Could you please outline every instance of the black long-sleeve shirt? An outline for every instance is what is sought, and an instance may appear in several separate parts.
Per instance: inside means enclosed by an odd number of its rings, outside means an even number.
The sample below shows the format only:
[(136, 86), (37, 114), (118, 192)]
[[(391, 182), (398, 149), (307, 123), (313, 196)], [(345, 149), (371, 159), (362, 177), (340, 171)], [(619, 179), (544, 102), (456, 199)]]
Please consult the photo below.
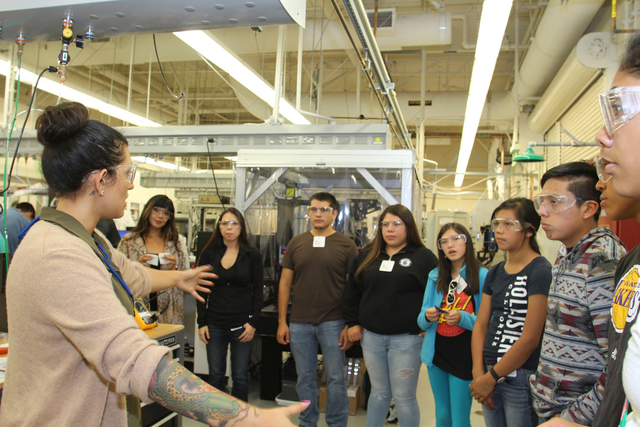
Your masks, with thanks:
[(213, 280), (214, 284), (210, 294), (201, 293), (206, 303), (197, 302), (197, 318), (198, 326), (202, 327), (211, 324), (223, 328), (233, 328), (241, 326), (248, 322), (254, 328), (258, 327), (263, 300), (263, 266), (261, 254), (257, 249), (241, 246), (235, 263), (229, 269), (225, 269), (220, 265), (227, 247), (223, 245), (218, 248), (210, 248), (203, 252), (200, 259), (200, 265), (211, 265), (215, 274), (220, 278)]
[[(360, 281), (356, 281), (355, 273), (368, 254), (368, 249), (363, 250), (353, 262), (350, 270), (348, 283), (342, 298), (343, 315), (349, 327), (359, 325), (375, 333), (383, 335), (392, 335), (406, 333), (419, 333), (420, 329), (416, 320), (421, 308), (429, 272), (438, 266), (438, 259), (428, 248), (408, 245), (390, 258), (383, 250), (380, 256), (360, 274)], [(386, 260), (395, 261), (391, 272), (380, 271), (381, 263)]]

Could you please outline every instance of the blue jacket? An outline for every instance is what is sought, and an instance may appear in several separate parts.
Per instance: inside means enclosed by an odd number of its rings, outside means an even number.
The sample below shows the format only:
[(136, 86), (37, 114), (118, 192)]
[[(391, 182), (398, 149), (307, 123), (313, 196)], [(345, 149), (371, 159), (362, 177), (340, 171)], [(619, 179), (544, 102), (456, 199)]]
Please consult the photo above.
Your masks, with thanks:
[[(439, 307), (445, 295), (437, 291), (436, 286), (438, 278), (438, 268), (431, 270), (429, 275), (422, 306), (417, 321), (420, 328), (426, 332), (423, 342), (420, 356), (423, 363), (431, 368), (435, 351), (435, 345), (437, 322), (429, 322), (426, 318), (425, 313), (426, 309), (436, 305)], [(474, 296), (474, 300), (476, 311), (479, 309), (481, 301), (483, 284), (488, 271), (485, 267), (480, 267), (479, 272), (479, 292)], [(459, 326), (469, 330), (472, 330), (476, 320), (476, 315), (470, 315), (469, 313), (462, 311)], [(466, 281), (466, 264), (461, 270), (460, 274)]]

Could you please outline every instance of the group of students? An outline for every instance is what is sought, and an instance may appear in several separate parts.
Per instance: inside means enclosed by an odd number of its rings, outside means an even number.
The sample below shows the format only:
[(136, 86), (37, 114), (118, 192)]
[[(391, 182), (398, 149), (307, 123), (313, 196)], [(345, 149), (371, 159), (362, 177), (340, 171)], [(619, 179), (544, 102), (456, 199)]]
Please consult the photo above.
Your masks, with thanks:
[[(312, 196), (308, 212), (313, 229), (292, 239), (283, 260), (278, 301), (279, 313), (278, 341), (291, 345), (298, 374), (297, 391), (303, 402), (284, 408), (262, 410), (207, 384), (172, 359), (169, 350), (148, 339), (134, 321), (133, 299), (175, 287), (199, 300), (200, 337), (210, 343), (249, 342), (255, 332), (257, 299), (247, 299), (247, 265), (251, 265), (251, 281), (259, 276), (240, 212), (226, 210), (198, 268), (180, 271), (178, 255), (167, 272), (144, 268), (141, 255), (133, 262), (94, 231), (99, 220), (122, 217), (136, 172), (123, 134), (89, 118), (87, 108), (76, 102), (47, 107), (36, 123), (38, 141), (43, 144), (42, 171), (51, 191), (60, 198), (56, 209), (43, 208), (39, 220), (31, 223), (12, 261), (6, 284), (10, 350), (0, 416), (2, 426), (88, 425), (135, 426), (140, 422), (140, 401), (154, 401), (177, 413), (216, 426), (292, 426), (288, 418), (300, 412), (300, 425), (315, 427), (319, 418), (315, 380), (318, 344), (322, 349), (328, 391), (327, 422), (330, 426), (347, 426), (347, 404), (343, 351), (360, 339), (372, 386), (366, 426), (381, 426), (392, 397), (402, 426), (420, 425), (416, 389), (421, 362), (427, 365), (436, 402), (438, 425), (468, 425), (471, 398), (481, 401), (487, 426), (524, 426), (547, 420), (546, 426), (586, 425), (605, 426), (640, 425), (632, 408), (640, 407), (640, 384), (637, 380), (640, 355), (640, 326), (636, 325), (640, 296), (640, 247), (625, 255), (625, 248), (609, 229), (596, 227), (601, 206), (613, 220), (640, 218), (640, 157), (636, 142), (640, 133), (640, 32), (631, 36), (611, 90), (599, 95), (605, 125), (595, 138), (602, 149), (594, 167), (586, 163), (571, 163), (548, 170), (541, 180), (542, 193), (532, 199), (508, 199), (493, 212), (491, 222), (499, 248), (508, 253), (507, 260), (487, 271), (476, 262), (469, 234), (461, 225), (447, 224), (438, 234), (438, 259), (422, 245), (411, 211), (400, 205), (388, 206), (380, 215), (374, 241), (359, 254), (353, 242), (330, 227), (338, 212), (335, 197), (324, 192)], [(563, 245), (553, 268), (541, 255), (534, 236), (539, 228)], [(218, 298), (242, 300), (242, 315), (226, 313), (210, 296), (212, 281), (222, 284)], [(139, 230), (148, 251), (161, 252), (152, 222)], [(166, 207), (153, 205), (149, 218), (168, 217)], [(236, 360), (242, 361), (246, 350), (237, 346)], [(287, 317), (290, 295), (292, 304), (289, 323)], [(243, 394), (241, 380), (236, 394)]]

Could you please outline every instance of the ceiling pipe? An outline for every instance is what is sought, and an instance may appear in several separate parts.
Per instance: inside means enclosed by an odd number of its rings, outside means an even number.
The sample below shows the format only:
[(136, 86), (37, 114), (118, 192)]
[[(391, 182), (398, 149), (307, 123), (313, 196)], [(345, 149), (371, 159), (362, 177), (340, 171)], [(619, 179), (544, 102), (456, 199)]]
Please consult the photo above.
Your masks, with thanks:
[(517, 95), (521, 97), (539, 96), (545, 91), (571, 51), (576, 45), (604, 2), (604, 0), (573, 0), (569, 2), (562, 0), (550, 0), (537, 28), (530, 47), (518, 70), (519, 76), (518, 94), (512, 91), (512, 98), (517, 99)]
[(343, 0), (345, 6), (359, 37), (361, 43), (366, 53), (375, 76), (381, 93), (387, 103), (385, 110), (391, 114), (398, 129), (399, 136), (406, 149), (414, 149), (409, 132), (403, 117), (395, 94), (394, 85), (387, 72), (385, 64), (379, 49), (368, 20), (367, 15), (361, 0)]

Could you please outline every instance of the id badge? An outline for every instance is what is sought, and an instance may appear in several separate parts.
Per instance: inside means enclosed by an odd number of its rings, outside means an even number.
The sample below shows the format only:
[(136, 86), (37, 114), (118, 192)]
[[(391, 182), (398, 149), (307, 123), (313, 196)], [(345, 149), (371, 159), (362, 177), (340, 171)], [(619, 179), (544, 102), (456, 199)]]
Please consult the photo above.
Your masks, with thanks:
[(385, 260), (381, 262), (381, 263), (379, 271), (386, 272), (391, 272), (393, 269), (395, 262), (396, 261), (389, 260)]
[(325, 247), (326, 237), (327, 236), (314, 236), (313, 243), (313, 247), (323, 248)]

